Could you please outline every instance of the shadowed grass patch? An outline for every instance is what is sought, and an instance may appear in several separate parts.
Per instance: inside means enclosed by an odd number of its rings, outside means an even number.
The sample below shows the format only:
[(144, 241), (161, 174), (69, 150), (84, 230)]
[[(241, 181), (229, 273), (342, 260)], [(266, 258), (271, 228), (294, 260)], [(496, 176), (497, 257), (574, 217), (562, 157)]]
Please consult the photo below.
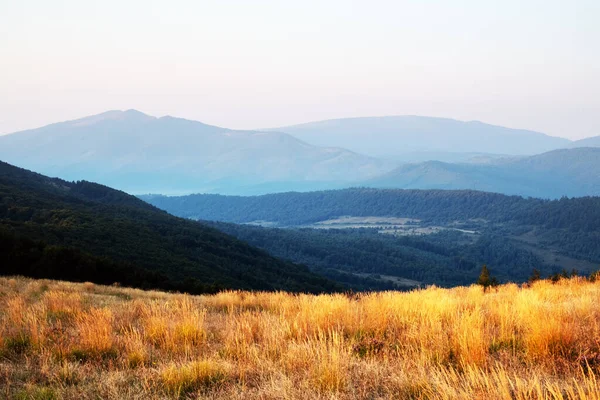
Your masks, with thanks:
[(229, 368), (219, 362), (212, 360), (202, 360), (176, 365), (171, 365), (161, 371), (160, 376), (161, 382), (165, 389), (171, 394), (179, 396), (198, 390), (207, 388), (224, 383), (229, 377)]

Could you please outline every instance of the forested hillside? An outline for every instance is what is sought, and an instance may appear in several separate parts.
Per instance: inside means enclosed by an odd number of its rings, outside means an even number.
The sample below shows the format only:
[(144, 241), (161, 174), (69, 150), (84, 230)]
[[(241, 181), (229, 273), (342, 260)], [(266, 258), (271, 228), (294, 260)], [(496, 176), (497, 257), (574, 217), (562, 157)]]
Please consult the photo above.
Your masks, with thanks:
[(414, 190), (355, 188), (351, 189), (302, 193), (293, 192), (254, 196), (191, 195), (185, 196), (139, 196), (144, 200), (175, 215), (186, 218), (241, 223), (260, 221), (269, 221), (281, 226), (294, 226), (312, 223), (346, 215), (357, 216), (382, 216), (416, 218), (432, 222), (445, 222), (454, 220), (483, 219), (499, 222), (506, 221), (528, 214), (531, 210), (546, 202), (536, 199), (525, 199), (521, 197), (474, 191)]
[(130, 195), (91, 182), (71, 182), (49, 178), (0, 162), (0, 211), (1, 273), (10, 274), (17, 273), (40, 277), (95, 281), (102, 283), (118, 282), (134, 286), (172, 288), (196, 292), (214, 291), (219, 288), (304, 291), (320, 291), (336, 289), (336, 285), (310, 272), (306, 267), (280, 261), (267, 254), (217, 230), (198, 223), (174, 217)]
[(227, 223), (213, 222), (212, 226), (266, 250), (275, 256), (311, 266), (317, 272), (337, 281), (362, 289), (411, 288), (415, 283), (402, 280), (407, 279), (423, 285), (435, 284), (442, 286), (468, 285), (476, 281), (483, 264), (488, 264), (496, 277), (502, 281), (526, 281), (535, 268), (546, 276), (562, 270), (560, 266), (547, 264), (532, 252), (521, 248), (514, 242), (501, 236), (490, 234), (471, 240), (461, 233), (454, 231), (425, 236), (396, 236), (378, 233), (378, 229), (280, 229)]
[(172, 197), (155, 195), (139, 196), (145, 201), (172, 214), (187, 218), (242, 223), (258, 221), (268, 221), (281, 226), (299, 226), (342, 216), (369, 216), (417, 218), (425, 222), (436, 223), (480, 219), (490, 222), (503, 223), (514, 221), (524, 224), (543, 226), (547, 228), (566, 228), (573, 231), (583, 230), (588, 231), (600, 230), (600, 197), (563, 198), (555, 200), (546, 200), (468, 190), (417, 190), (353, 188), (349, 189), (301, 193), (293, 192), (254, 196), (193, 195)]

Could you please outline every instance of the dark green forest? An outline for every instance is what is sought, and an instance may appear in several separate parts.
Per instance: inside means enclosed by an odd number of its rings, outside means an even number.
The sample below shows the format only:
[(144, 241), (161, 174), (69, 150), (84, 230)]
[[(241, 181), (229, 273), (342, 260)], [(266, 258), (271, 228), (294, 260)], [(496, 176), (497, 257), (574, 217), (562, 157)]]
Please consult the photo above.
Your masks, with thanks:
[(154, 195), (141, 196), (142, 199), (175, 215), (186, 218), (241, 223), (256, 221), (272, 221), (282, 226), (295, 226), (312, 223), (346, 215), (359, 216), (380, 216), (418, 218), (428, 222), (445, 222), (455, 220), (484, 219), (496, 222), (508, 221), (528, 215), (539, 206), (544, 205), (548, 201), (467, 190), (412, 190), (355, 188), (303, 193), (293, 192), (244, 197), (203, 194), (174, 197)]
[(497, 278), (503, 281), (526, 281), (535, 268), (547, 276), (562, 270), (559, 265), (545, 265), (542, 260), (531, 252), (520, 248), (513, 242), (500, 236), (483, 235), (470, 244), (459, 231), (447, 231), (425, 236), (396, 236), (378, 233), (376, 229), (363, 228), (357, 229), (280, 229), (216, 222), (211, 225), (253, 245), (266, 250), (275, 256), (311, 266), (317, 272), (337, 281), (363, 289), (388, 289), (397, 287), (389, 282), (363, 279), (353, 274), (390, 275), (418, 281), (424, 284), (434, 284), (442, 286), (468, 285), (475, 282), (484, 263), (491, 265)]
[(0, 274), (18, 273), (31, 276), (75, 280), (87, 280), (98, 283), (119, 282), (133, 286), (181, 289), (196, 292), (211, 292), (220, 288), (260, 290), (282, 290), (315, 292), (339, 290), (340, 286), (311, 272), (307, 267), (282, 261), (241, 241), (205, 225), (172, 216), (134, 197), (98, 184), (83, 181), (71, 182), (49, 178), (0, 162), (0, 237), (2, 253)]
[(272, 221), (281, 226), (299, 226), (342, 216), (379, 216), (417, 218), (430, 223), (441, 223), (458, 220), (463, 221), (478, 219), (496, 223), (517, 222), (522, 225), (535, 225), (549, 229), (553, 228), (592, 232), (600, 230), (600, 197), (563, 198), (556, 200), (545, 200), (469, 190), (417, 190), (355, 188), (303, 193), (293, 192), (254, 196), (228, 196), (209, 194), (201, 194), (171, 197), (156, 195), (140, 196), (144, 200), (175, 215), (186, 218), (241, 223), (256, 221)]
[(156, 271), (151, 271), (137, 267), (130, 263), (116, 262), (106, 257), (93, 256), (80, 250), (63, 246), (49, 245), (43, 242), (17, 236), (0, 230), (0, 260), (2, 267), (1, 272), (5, 275), (19, 275), (37, 278), (48, 278), (81, 282), (89, 281), (95, 283), (108, 285), (117, 283), (120, 285), (145, 289), (157, 289), (169, 291), (177, 291), (197, 294), (215, 292), (223, 288), (218, 285), (204, 285), (197, 279), (191, 278), (181, 281), (174, 281), (166, 275)]

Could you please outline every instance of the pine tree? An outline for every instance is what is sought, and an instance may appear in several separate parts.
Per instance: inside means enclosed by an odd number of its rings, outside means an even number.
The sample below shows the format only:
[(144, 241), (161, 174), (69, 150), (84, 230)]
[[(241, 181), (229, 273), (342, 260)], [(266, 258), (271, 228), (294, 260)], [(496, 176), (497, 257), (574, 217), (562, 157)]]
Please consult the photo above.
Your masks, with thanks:
[(496, 278), (491, 276), (489, 271), (486, 265), (483, 265), (481, 272), (478, 279), (477, 284), (483, 286), (485, 292), (489, 287), (497, 286), (499, 283), (497, 279)]
[(532, 274), (529, 279), (529, 282), (532, 283), (536, 281), (541, 280), (541, 272), (537, 269), (533, 269)]
[(490, 274), (488, 269), (486, 265), (483, 265), (481, 272), (478, 279), (477, 283), (485, 288), (487, 288), (491, 283)]

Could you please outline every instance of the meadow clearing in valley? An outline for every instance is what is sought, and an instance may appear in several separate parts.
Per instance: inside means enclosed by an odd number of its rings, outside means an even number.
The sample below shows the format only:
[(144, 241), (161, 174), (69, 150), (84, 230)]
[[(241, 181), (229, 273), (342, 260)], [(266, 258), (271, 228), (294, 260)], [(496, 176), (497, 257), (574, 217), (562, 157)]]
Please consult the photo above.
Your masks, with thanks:
[(105, 286), (19, 278), (0, 278), (0, 398), (25, 399), (158, 399), (162, 398), (257, 399), (369, 399), (384, 398), (417, 399), (600, 399), (600, 284), (577, 278), (536, 282), (530, 287), (508, 284), (486, 292), (479, 286), (444, 289), (432, 287), (405, 293), (391, 292), (350, 295), (296, 295), (285, 293), (226, 292), (207, 296), (192, 296)]

